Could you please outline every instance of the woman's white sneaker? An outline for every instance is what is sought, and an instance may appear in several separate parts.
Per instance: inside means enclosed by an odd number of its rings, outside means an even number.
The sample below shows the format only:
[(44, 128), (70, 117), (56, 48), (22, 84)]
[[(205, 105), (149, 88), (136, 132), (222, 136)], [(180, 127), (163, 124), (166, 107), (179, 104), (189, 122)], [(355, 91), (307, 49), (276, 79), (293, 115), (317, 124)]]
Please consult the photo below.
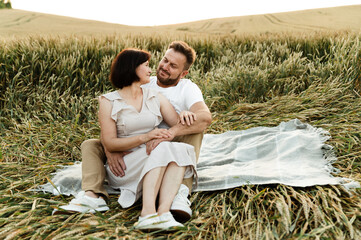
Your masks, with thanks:
[(160, 225), (160, 221), (159, 217), (156, 212), (155, 214), (150, 214), (143, 217), (139, 217), (139, 219), (135, 226), (136, 229), (145, 230), (155, 230), (162, 229), (162, 227)]
[(143, 217), (139, 217), (139, 221), (135, 224), (135, 228), (141, 230), (159, 230), (170, 231), (177, 230), (178, 227), (184, 227), (184, 225), (178, 222), (174, 219), (172, 214), (169, 212), (167, 212), (163, 214), (159, 216), (158, 217), (157, 213), (153, 214), (150, 214)]
[(160, 220), (159, 226), (164, 230), (175, 230), (179, 227), (184, 227), (184, 225), (176, 221), (173, 216), (170, 212), (166, 212), (159, 216), (159, 220)]

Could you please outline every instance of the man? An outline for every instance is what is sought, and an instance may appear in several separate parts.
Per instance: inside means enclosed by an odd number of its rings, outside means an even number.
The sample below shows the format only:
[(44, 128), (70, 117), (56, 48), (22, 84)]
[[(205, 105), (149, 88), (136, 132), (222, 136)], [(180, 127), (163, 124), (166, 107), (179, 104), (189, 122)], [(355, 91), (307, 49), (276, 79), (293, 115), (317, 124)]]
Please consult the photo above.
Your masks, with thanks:
[[(157, 68), (156, 77), (152, 77), (150, 82), (142, 87), (155, 89), (162, 93), (170, 102), (178, 113), (182, 111), (189, 111), (195, 113), (195, 121), (191, 118), (186, 117), (179, 123), (169, 129), (174, 137), (173, 141), (183, 142), (193, 145), (195, 149), (197, 160), (198, 160), (204, 130), (210, 125), (212, 118), (210, 111), (204, 102), (202, 94), (198, 86), (188, 79), (182, 79), (188, 74), (188, 70), (195, 60), (195, 51), (184, 42), (180, 41), (176, 41), (171, 43), (163, 58), (160, 62)], [(105, 178), (105, 173), (104, 164), (106, 160), (112, 172), (117, 176), (121, 177), (125, 175), (126, 165), (123, 159), (127, 152), (108, 152), (102, 145), (100, 140), (96, 139), (91, 139), (83, 142), (81, 147), (82, 155), (82, 191), (68, 205), (59, 207), (71, 211), (86, 212), (105, 211), (109, 209), (104, 199), (108, 197), (108, 193), (103, 186)], [(183, 222), (189, 220), (192, 213), (188, 196), (192, 188), (193, 178), (185, 179), (184, 180), (171, 206), (171, 211), (176, 220)], [(158, 139), (147, 142), (147, 150), (148, 154), (162, 141)], [(168, 128), (164, 122), (158, 127)]]

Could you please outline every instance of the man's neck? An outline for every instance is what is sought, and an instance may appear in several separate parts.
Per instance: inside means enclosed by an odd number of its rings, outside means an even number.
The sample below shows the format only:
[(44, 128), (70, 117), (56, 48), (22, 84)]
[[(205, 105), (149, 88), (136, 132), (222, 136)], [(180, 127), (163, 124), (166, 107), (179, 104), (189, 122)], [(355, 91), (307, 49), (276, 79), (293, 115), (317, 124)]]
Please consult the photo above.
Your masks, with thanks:
[(157, 82), (156, 83), (159, 87), (164, 88), (174, 87), (178, 85), (178, 83), (182, 80), (180, 79), (175, 83), (171, 85), (166, 85), (162, 84), (157, 78)]

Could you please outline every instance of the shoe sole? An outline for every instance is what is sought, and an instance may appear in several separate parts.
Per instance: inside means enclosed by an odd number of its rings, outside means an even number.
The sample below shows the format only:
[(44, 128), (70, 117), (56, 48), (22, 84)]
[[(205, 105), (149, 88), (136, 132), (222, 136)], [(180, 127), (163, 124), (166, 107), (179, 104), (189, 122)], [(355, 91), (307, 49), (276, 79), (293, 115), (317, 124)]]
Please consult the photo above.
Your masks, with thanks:
[(185, 227), (171, 227), (167, 228), (135, 228), (136, 230), (140, 230), (140, 231), (149, 233), (152, 232), (172, 232), (180, 230)]
[(55, 209), (52, 213), (52, 215), (70, 215), (75, 214), (80, 212), (71, 211), (63, 210), (56, 210), (55, 212)]
[(104, 212), (109, 210), (109, 208), (107, 207), (102, 207), (104, 208), (99, 208), (95, 210), (93, 210), (93, 209), (86, 212), (84, 212), (73, 210), (68, 210), (60, 208), (53, 211), (52, 215), (59, 215), (63, 214), (66, 215), (70, 215), (78, 213), (87, 213)]
[(170, 211), (172, 214), (175, 220), (182, 223), (189, 221), (191, 219), (191, 215), (188, 213), (184, 211), (176, 209), (170, 210)]

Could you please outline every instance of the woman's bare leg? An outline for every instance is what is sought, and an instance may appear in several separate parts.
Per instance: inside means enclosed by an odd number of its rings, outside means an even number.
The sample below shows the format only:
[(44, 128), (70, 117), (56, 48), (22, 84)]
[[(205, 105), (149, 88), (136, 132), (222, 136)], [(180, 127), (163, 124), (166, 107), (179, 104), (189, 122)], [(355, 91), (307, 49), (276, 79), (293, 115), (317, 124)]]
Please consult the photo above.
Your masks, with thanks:
[(172, 163), (169, 163), (165, 170), (163, 178), (160, 186), (159, 195), (159, 203), (158, 214), (161, 215), (164, 213), (169, 212), (170, 210), (171, 205), (176, 195), (183, 180), (186, 168), (187, 167), (182, 167), (178, 166), (175, 162), (170, 162)]
[(144, 176), (143, 183), (143, 193), (142, 198), (143, 202), (141, 214), (141, 218), (147, 215), (156, 213), (156, 205), (155, 207), (156, 200), (162, 181), (166, 168), (167, 167), (159, 167), (151, 170)]

